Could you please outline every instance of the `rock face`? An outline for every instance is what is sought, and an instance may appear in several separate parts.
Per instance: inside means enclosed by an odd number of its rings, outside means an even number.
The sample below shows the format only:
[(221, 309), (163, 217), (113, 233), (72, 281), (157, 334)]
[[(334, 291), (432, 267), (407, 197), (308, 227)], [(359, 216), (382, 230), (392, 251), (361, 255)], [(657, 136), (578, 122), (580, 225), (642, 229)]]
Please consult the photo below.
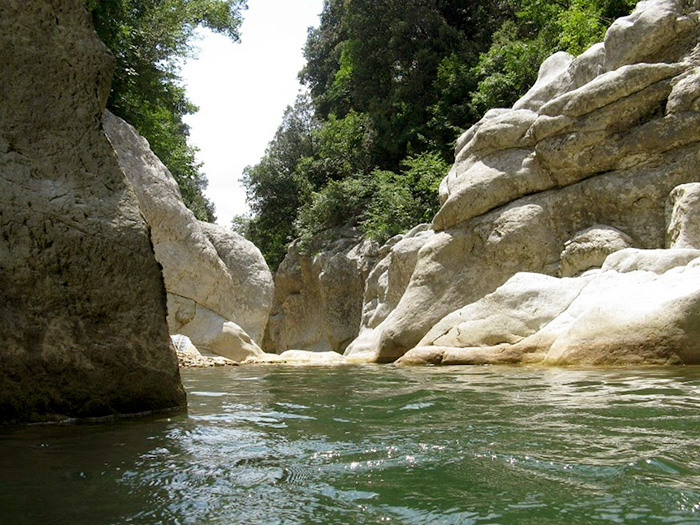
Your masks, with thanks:
[(700, 249), (700, 183), (690, 183), (677, 186), (671, 194), (666, 210), (668, 219), (667, 224), (666, 240), (669, 248), (693, 248)]
[(398, 361), (405, 364), (504, 364), (538, 362), (560, 365), (677, 364), (700, 364), (700, 250), (647, 250), (625, 249), (608, 257), (602, 269), (591, 271), (579, 277), (560, 279), (540, 274), (518, 273), (491, 294), (447, 316), (433, 327), (419, 343)]
[(249, 356), (261, 354), (261, 349), (252, 341), (260, 341), (263, 335), (273, 296), (272, 276), (259, 250), (251, 243), (235, 233), (223, 227), (198, 221), (183, 203), (177, 183), (167, 169), (151, 151), (146, 140), (138, 135), (132, 126), (106, 111), (104, 117), (105, 130), (119, 158), (119, 162), (137, 194), (141, 209), (150, 227), (156, 258), (162, 266), (168, 298), (168, 322), (171, 334), (187, 335), (196, 346), (236, 361), (241, 361)]
[[(434, 233), (421, 248), (410, 281), (398, 304), (380, 324), (349, 345), (346, 355), (383, 362), (395, 360), (417, 344), (444, 316), (493, 292), (519, 271), (552, 275), (573, 275), (601, 262), (612, 251), (629, 245), (646, 250), (664, 248), (666, 235), (665, 207), (668, 194), (678, 185), (700, 181), (700, 1), (660, 0), (640, 2), (632, 15), (616, 21), (608, 31), (604, 41), (576, 58), (560, 53), (544, 62), (536, 85), (511, 109), (492, 110), (457, 141), (455, 165), (441, 185), (441, 207), (433, 222)], [(693, 230), (692, 218), (671, 228), (670, 235)]]
[(185, 397), (166, 323), (166, 300), (162, 277), (138, 203), (102, 130), (101, 119), (109, 88), (113, 59), (94, 33), (84, 2), (77, 0), (4, 0), (0, 6), (0, 272), (0, 335), (0, 422), (95, 416), (130, 413), (184, 406)]
[(601, 267), (609, 254), (632, 246), (633, 242), (631, 238), (622, 232), (612, 227), (597, 225), (577, 233), (564, 245), (564, 249), (560, 255), (561, 263), (559, 274), (562, 277), (571, 277), (591, 268)]
[(294, 244), (290, 249), (275, 276), (275, 298), (262, 347), (270, 353), (280, 353), (290, 349), (310, 350), (317, 352), (335, 351), (341, 353), (358, 334), (362, 315), (365, 281), (376, 259), (378, 247), (375, 243), (368, 241), (359, 242), (355, 237), (338, 240), (331, 249), (315, 256), (302, 255)]
[(199, 350), (194, 346), (189, 338), (180, 334), (176, 334), (171, 336), (177, 355), (180, 367), (187, 368), (207, 368), (212, 367), (237, 365), (237, 363), (229, 359), (219, 356), (212, 357), (201, 354)]

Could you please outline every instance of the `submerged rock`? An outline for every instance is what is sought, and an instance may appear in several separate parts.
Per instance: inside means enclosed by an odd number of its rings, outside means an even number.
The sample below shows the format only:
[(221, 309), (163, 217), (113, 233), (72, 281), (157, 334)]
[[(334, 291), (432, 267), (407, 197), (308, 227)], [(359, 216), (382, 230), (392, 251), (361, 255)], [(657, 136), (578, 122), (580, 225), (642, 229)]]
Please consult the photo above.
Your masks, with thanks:
[[(632, 15), (614, 22), (604, 41), (576, 58), (559, 54), (544, 63), (537, 84), (511, 109), (492, 110), (457, 141), (455, 165), (440, 186), (442, 207), (432, 222), (434, 230), (420, 250), (410, 280), (396, 307), (379, 324), (363, 332), (346, 350), (346, 355), (382, 362), (394, 361), (416, 345), (443, 317), (492, 293), (518, 272), (532, 272), (549, 275), (574, 275), (598, 265), (613, 251), (630, 246), (648, 250), (666, 247), (666, 204), (669, 193), (678, 185), (700, 181), (700, 47), (700, 3), (679, 0), (641, 1)], [(667, 233), (681, 245), (687, 231), (689, 238), (695, 236), (691, 212)], [(693, 199), (689, 194), (676, 205), (683, 210)]]
[(168, 322), (171, 333), (187, 335), (198, 347), (237, 361), (263, 353), (253, 340), (261, 340), (272, 303), (273, 291), (272, 276), (260, 252), (253, 244), (234, 232), (218, 225), (198, 221), (184, 204), (177, 183), (167, 169), (150, 149), (146, 140), (137, 134), (133, 127), (106, 111), (104, 117), (106, 132), (117, 153), (120, 164), (135, 190), (142, 211), (150, 227), (156, 258), (162, 266), (168, 298)]
[(67, 417), (92, 417), (142, 412), (184, 406), (186, 401), (166, 323), (166, 298), (163, 280), (137, 200), (102, 129), (101, 120), (109, 89), (113, 59), (95, 33), (82, 0), (5, 0), (0, 6), (0, 217), (0, 337), (0, 422), (46, 420)]

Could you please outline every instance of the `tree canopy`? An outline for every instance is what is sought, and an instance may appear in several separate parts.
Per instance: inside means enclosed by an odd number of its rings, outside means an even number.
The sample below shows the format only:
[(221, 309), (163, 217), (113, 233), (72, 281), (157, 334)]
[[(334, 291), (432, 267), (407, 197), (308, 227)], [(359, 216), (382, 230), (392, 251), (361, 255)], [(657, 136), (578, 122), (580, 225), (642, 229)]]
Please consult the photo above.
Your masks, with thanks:
[(246, 0), (88, 0), (96, 31), (117, 59), (108, 106), (112, 112), (129, 122), (148, 140), (153, 151), (168, 168), (178, 182), (185, 203), (200, 220), (215, 220), (213, 204), (202, 194), (208, 182), (195, 158), (196, 150), (188, 144), (189, 129), (182, 118), (198, 110), (187, 98), (179, 73), (182, 60), (192, 55), (196, 27), (203, 26), (237, 41), (242, 11), (246, 6)]
[(388, 0), (325, 0), (319, 28), (310, 30), (305, 48), (306, 65), (299, 75), (309, 92), (288, 109), (282, 124), (259, 164), (246, 169), (243, 179), (253, 215), (237, 224), (260, 248), (273, 268), (280, 262), (289, 243), (298, 236), (303, 246), (319, 248), (350, 228), (381, 240), (430, 219), (437, 209), (437, 191), (440, 180), (446, 175), (456, 138), (492, 107), (510, 107), (535, 81), (541, 61), (560, 49), (576, 55), (601, 39), (610, 21), (631, 11), (634, 0)]

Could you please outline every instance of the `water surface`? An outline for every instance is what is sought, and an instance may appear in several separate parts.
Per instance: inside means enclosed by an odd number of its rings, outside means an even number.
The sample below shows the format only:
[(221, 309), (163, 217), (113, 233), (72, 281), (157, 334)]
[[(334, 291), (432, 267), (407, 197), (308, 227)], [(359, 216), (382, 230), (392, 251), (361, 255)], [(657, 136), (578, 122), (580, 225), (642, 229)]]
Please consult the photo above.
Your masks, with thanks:
[(189, 414), (113, 424), (19, 428), (0, 432), (0, 523), (90, 523), (196, 524), (327, 523), (700, 523), (700, 367), (623, 370), (592, 370), (489, 367), (403, 368), (384, 366), (313, 368), (271, 366), (183, 370), (189, 401)]

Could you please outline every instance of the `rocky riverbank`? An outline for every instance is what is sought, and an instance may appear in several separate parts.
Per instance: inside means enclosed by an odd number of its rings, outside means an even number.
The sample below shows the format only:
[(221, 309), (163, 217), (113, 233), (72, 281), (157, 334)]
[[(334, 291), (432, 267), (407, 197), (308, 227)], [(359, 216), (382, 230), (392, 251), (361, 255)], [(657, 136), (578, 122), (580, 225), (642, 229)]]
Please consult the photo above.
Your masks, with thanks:
[(0, 422), (53, 420), (68, 417), (98, 417), (184, 407), (185, 399), (177, 365), (212, 366), (239, 363), (294, 363), (331, 365), (369, 361), (420, 364), (541, 363), (555, 365), (699, 364), (700, 354), (700, 0), (652, 0), (640, 2), (633, 14), (614, 23), (603, 41), (576, 58), (560, 52), (543, 62), (536, 85), (510, 109), (493, 109), (457, 141), (454, 166), (441, 184), (441, 208), (430, 225), (420, 225), (382, 246), (356, 237), (340, 240), (329, 251), (313, 256), (300, 254), (293, 244), (274, 281), (258, 249), (227, 229), (197, 221), (183, 204), (176, 182), (131, 126), (105, 111), (113, 59), (94, 33), (87, 10), (80, 0), (8, 0), (0, 8), (0, 200), (0, 277), (3, 300), (0, 304)]
[[(344, 352), (349, 358), (380, 362), (429, 363), (544, 362), (554, 364), (700, 363), (700, 339), (695, 326), (700, 324), (694, 300), (700, 292), (694, 269), (696, 253), (686, 248), (700, 248), (695, 203), (700, 172), (700, 7), (699, 1), (653, 0), (640, 2), (632, 15), (615, 21), (602, 41), (578, 57), (559, 52), (543, 62), (536, 85), (510, 109), (493, 109), (457, 141), (455, 164), (441, 185), (441, 207), (430, 228), (398, 238), (379, 250), (378, 261), (365, 281), (360, 323), (356, 314), (348, 325), (357, 335)], [(279, 287), (273, 311), (283, 312), (316, 284), (294, 288), (285, 296)], [(295, 339), (295, 324), (276, 319), (288, 329), (270, 340), (269, 347), (286, 348), (282, 341)], [(279, 283), (304, 266), (290, 254), (275, 278)], [(341, 296), (359, 310), (355, 293)], [(306, 264), (312, 267), (326, 255), (321, 254)], [(333, 281), (334, 273), (325, 271), (324, 281)]]

